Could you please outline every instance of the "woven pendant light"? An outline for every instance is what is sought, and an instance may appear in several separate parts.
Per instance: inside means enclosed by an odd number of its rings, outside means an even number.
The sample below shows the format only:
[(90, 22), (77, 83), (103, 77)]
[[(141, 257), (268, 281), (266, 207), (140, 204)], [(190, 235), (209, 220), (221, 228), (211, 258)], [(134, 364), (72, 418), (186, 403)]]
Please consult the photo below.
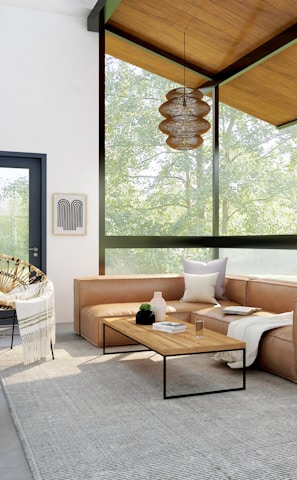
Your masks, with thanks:
[(194, 149), (200, 146), (203, 142), (201, 135), (208, 131), (210, 127), (210, 123), (203, 118), (209, 113), (210, 109), (209, 105), (205, 102), (201, 100), (203, 95), (200, 91), (185, 87), (181, 87), (170, 91), (166, 96), (167, 101), (159, 107), (159, 112), (166, 118), (159, 124), (159, 129), (168, 136), (166, 143), (172, 148), (180, 150)]
[[(168, 92), (166, 96), (167, 101), (160, 106), (159, 111), (165, 118), (159, 125), (159, 129), (168, 136), (166, 143), (172, 148), (179, 150), (183, 150), (194, 149), (200, 146), (203, 142), (201, 135), (208, 131), (210, 127), (210, 123), (203, 118), (209, 113), (210, 109), (209, 105), (202, 100), (203, 94), (197, 89), (188, 88), (184, 85), (184, 87), (177, 88)], [(185, 66), (184, 68), (184, 83), (185, 85)], [(184, 37), (184, 53), (185, 51), (185, 35)]]

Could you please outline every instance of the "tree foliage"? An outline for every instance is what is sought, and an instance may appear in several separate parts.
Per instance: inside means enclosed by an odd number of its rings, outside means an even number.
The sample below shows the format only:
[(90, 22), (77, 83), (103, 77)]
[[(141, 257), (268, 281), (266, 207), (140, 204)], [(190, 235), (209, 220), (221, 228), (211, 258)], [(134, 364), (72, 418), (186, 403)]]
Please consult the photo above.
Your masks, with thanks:
[(0, 214), (0, 251), (5, 254), (18, 257), (24, 260), (28, 260), (29, 234), (29, 228), (28, 211), (29, 207), (28, 188), (29, 186), (27, 177), (20, 176), (14, 179), (2, 178), (0, 185), (0, 201), (1, 205)]
[(174, 86), (168, 81), (136, 68), (123, 62), (116, 62), (109, 58), (107, 65), (106, 116), (106, 232), (111, 235), (211, 235), (211, 209), (212, 205), (211, 192), (211, 147), (206, 143), (199, 151), (193, 152), (172, 151), (165, 143), (166, 138), (157, 128), (162, 118), (158, 111), (159, 106), (165, 101), (165, 94)]

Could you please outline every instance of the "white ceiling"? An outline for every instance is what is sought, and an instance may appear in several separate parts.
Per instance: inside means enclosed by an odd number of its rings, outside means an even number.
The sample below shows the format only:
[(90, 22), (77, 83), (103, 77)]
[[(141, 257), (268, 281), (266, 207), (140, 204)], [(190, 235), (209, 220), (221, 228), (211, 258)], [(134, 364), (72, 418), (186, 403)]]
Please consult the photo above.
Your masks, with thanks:
[(0, 0), (0, 4), (8, 5), (47, 11), (52, 12), (63, 14), (83, 17), (87, 17), (90, 12), (93, 8), (97, 1), (98, 0)]

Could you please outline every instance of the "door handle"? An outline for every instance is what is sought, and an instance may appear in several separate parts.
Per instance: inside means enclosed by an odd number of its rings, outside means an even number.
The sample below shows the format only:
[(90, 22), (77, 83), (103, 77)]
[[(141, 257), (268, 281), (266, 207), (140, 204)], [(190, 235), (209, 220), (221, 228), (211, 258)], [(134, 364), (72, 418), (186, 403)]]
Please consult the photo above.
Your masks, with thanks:
[(33, 251), (33, 257), (38, 257), (38, 247), (34, 246), (36, 247), (33, 247), (28, 249), (29, 251)]

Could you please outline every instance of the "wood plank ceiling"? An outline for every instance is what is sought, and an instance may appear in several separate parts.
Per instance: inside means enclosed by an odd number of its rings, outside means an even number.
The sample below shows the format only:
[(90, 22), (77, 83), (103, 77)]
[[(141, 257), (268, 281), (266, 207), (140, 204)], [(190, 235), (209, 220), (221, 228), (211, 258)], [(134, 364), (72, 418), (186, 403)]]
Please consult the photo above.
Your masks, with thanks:
[(297, 95), (296, 82), (297, 60), (297, 0), (180, 0), (176, 2), (169, 0), (156, 1), (146, 0), (121, 0), (106, 23), (106, 53), (131, 63), (183, 85), (186, 71), (186, 85), (195, 88), (203, 88), (206, 93), (206, 86), (220, 84), (220, 101), (276, 126), (283, 126), (297, 121)]

